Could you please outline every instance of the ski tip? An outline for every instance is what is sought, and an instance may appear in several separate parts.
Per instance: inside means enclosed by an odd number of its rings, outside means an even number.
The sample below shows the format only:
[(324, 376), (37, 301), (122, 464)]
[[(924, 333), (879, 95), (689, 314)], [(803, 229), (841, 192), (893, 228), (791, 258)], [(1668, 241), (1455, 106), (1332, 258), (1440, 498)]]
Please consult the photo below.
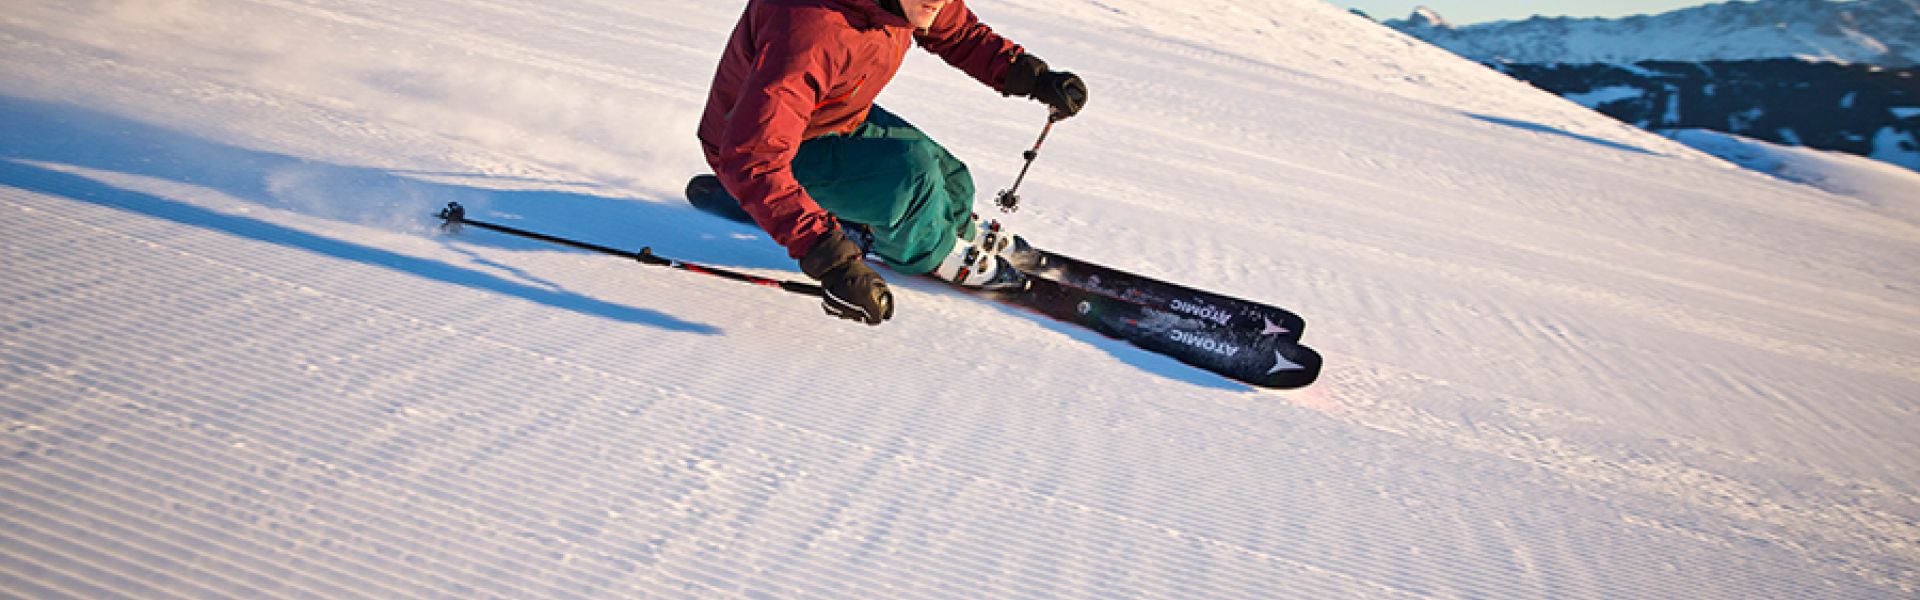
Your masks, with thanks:
[(727, 220), (745, 224), (753, 224), (752, 218), (739, 204), (724, 187), (716, 176), (708, 174), (694, 176), (689, 182), (684, 192), (686, 200), (698, 210)]
[(1297, 389), (1306, 387), (1317, 381), (1323, 366), (1323, 359), (1318, 352), (1307, 346), (1296, 344), (1274, 349), (1271, 364), (1263, 375), (1248, 382), (1263, 387), (1274, 389)]

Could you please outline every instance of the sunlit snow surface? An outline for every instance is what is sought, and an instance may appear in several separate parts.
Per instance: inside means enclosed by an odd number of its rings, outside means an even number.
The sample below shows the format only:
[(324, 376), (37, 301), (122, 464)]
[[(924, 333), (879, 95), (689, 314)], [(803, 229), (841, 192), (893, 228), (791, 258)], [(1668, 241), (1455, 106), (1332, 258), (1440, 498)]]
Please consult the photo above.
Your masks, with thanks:
[[(799, 296), (476, 232), (440, 236), (429, 214), (456, 200), (476, 217), (790, 279), (803, 276), (764, 235), (684, 208), (679, 186), (703, 167), (692, 132), (715, 61), (741, 3), (587, 0), (14, 2), (0, 24), (0, 419), (0, 596), (39, 598), (711, 598), (1913, 598), (1920, 572), (1920, 233), (1909, 203), (1879, 202), (1762, 174), (1624, 125), (1318, 2), (978, 0), (982, 18), (1092, 88), (1087, 112), (1054, 128), (1009, 226), (1063, 252), (1298, 310), (1328, 365), (1321, 382), (1297, 393), (1256, 391), (1112, 341), (914, 279), (895, 277), (899, 317), (879, 329), (833, 321)], [(1046, 114), (1029, 100), (1003, 98), (917, 50), (882, 100), (970, 163), (983, 192), (1009, 185)]]

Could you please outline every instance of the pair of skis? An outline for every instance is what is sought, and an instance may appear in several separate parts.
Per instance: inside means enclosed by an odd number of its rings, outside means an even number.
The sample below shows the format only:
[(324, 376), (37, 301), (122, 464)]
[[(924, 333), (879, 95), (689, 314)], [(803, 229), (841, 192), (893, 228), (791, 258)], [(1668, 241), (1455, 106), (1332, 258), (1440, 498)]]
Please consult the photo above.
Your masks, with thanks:
[(1290, 389), (1304, 387), (1316, 381), (1323, 363), (1319, 353), (1299, 342), (1306, 323), (1296, 314), (1270, 305), (1226, 296), (1150, 278), (1043, 250), (1037, 249), (1012, 259), (1014, 266), (1029, 276), (1032, 285), (1026, 290), (1009, 293), (981, 291), (981, 295), (1030, 309), (1241, 382), (1267, 388)]
[[(1293, 312), (1270, 305), (1223, 295), (1143, 276), (1037, 248), (1022, 248), (1006, 255), (1014, 267), (1029, 277), (1029, 286), (1016, 290), (966, 290), (971, 293), (1081, 327), (1234, 380), (1265, 388), (1295, 389), (1315, 382), (1323, 365), (1319, 353), (1300, 343), (1305, 321)], [(687, 199), (695, 208), (733, 221), (751, 223), (751, 219), (711, 174), (694, 178), (687, 186)]]

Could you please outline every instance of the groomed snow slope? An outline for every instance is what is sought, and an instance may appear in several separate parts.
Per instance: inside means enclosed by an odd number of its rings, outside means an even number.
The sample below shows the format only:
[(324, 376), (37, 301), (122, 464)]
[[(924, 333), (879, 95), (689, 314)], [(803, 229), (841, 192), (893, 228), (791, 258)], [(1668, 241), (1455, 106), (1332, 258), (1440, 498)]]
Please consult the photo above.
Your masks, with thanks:
[[(144, 0), (13, 3), (0, 25), (0, 418), (0, 595), (38, 598), (505, 597), (1906, 598), (1920, 583), (1920, 227), (1881, 207), (1756, 174), (1627, 127), (1317, 2), (978, 0), (977, 13), (1054, 64), (1085, 75), (1094, 94), (1086, 113), (1055, 128), (1011, 224), (1061, 251), (1299, 310), (1329, 365), (1320, 384), (1291, 394), (1250, 390), (1139, 350), (900, 276), (898, 319), (878, 329), (834, 322), (796, 296), (478, 233), (438, 237), (424, 214), (458, 200), (486, 219), (792, 278), (798, 271), (763, 235), (686, 210), (677, 189), (701, 165), (691, 132), (713, 64), (741, 3), (640, 0)], [(1029, 101), (1001, 98), (918, 52), (882, 100), (971, 162), (983, 191), (1009, 183), (1045, 113)]]

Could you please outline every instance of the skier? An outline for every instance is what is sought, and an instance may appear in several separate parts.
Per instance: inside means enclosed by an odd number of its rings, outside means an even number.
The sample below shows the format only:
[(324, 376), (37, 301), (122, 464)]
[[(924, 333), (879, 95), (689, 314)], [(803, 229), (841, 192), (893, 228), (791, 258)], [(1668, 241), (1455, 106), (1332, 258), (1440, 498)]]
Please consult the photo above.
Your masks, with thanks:
[(1054, 121), (1075, 115), (1085, 103), (1087, 91), (1079, 76), (1056, 70), (980, 22), (963, 0), (749, 0), (720, 60), (698, 134), (706, 158), (727, 193), (824, 288), (823, 306), (829, 315), (878, 326), (893, 315), (892, 297), (883, 278), (860, 260), (864, 251), (835, 222), (854, 223), (871, 234), (870, 249), (893, 270), (904, 274), (932, 273), (961, 285), (990, 288), (1017, 284), (1023, 277), (978, 240), (986, 239), (972, 210), (974, 186), (966, 166), (909, 123), (873, 103), (898, 70), (913, 43), (1006, 96), (1026, 96), (1049, 105)]

